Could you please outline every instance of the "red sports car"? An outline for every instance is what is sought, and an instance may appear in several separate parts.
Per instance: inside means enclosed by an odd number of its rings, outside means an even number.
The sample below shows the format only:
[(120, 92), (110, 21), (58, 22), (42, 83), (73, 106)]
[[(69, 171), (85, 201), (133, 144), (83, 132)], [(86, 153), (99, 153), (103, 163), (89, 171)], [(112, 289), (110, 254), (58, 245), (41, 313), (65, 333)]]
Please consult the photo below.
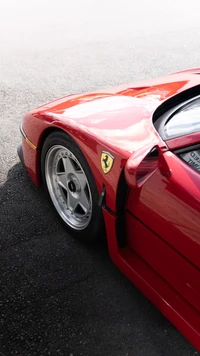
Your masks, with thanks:
[(172, 74), (166, 77), (131, 84), (93, 93), (71, 95), (42, 106), (28, 113), (24, 118), (21, 125), (22, 143), (18, 148), (18, 153), (33, 181), (38, 186), (43, 182), (58, 215), (69, 231), (77, 238), (87, 241), (94, 241), (106, 234), (111, 258), (119, 268), (200, 351), (200, 67)]

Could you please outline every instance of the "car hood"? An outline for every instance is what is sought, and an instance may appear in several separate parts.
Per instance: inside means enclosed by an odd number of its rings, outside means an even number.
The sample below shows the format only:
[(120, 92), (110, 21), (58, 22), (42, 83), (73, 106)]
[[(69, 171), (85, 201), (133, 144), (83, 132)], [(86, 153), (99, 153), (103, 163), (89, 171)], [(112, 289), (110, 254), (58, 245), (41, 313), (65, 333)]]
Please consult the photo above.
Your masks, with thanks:
[(79, 131), (81, 130), (93, 136), (98, 141), (116, 150), (123, 151), (128, 156), (144, 145), (151, 143), (157, 144), (161, 147), (165, 145), (154, 127), (152, 119), (153, 114), (160, 104), (175, 95), (200, 83), (200, 76), (191, 72), (172, 74), (167, 77), (154, 80), (137, 83), (133, 85), (123, 86), (103, 91), (99, 93), (93, 93), (77, 95), (72, 95), (50, 103), (37, 109), (37, 113), (51, 117), (55, 125), (60, 122), (64, 122), (69, 126), (77, 127)]

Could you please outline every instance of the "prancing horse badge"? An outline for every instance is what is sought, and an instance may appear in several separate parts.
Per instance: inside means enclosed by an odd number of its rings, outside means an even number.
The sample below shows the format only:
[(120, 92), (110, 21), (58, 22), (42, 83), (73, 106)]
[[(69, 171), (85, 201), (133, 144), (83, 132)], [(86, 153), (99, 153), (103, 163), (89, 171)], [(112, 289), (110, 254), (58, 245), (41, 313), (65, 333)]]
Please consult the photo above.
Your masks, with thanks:
[(109, 152), (103, 151), (102, 150), (101, 157), (101, 167), (103, 171), (105, 174), (109, 172), (110, 171), (112, 167), (114, 162), (114, 158)]

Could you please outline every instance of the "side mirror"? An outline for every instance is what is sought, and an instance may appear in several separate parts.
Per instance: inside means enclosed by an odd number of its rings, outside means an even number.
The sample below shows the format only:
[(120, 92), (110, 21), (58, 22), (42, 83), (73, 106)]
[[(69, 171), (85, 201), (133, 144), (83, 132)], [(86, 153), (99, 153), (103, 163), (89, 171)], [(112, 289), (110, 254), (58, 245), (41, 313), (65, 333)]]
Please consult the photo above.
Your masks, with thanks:
[(141, 149), (137, 152), (132, 155), (128, 160), (125, 166), (125, 177), (128, 184), (131, 188), (139, 188), (159, 169), (164, 176), (169, 177), (171, 176), (171, 172), (169, 168), (161, 150), (157, 145), (153, 146), (150, 144)]

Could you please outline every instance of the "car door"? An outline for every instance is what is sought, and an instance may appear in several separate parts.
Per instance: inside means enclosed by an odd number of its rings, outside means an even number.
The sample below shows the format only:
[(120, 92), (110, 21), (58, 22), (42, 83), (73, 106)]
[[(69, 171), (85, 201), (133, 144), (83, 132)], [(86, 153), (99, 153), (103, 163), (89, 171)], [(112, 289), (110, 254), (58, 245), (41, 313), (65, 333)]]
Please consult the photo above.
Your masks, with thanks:
[[(174, 136), (174, 132), (170, 126), (173, 137), (170, 142), (170, 146), (174, 151), (167, 151), (162, 153), (163, 159), (171, 172), (170, 176), (163, 175), (161, 170), (157, 170), (138, 188), (134, 187), (129, 189), (126, 214), (127, 238), (127, 245), (144, 260), (163, 278), (198, 310), (200, 311), (200, 143), (200, 134), (195, 125), (192, 132), (190, 126), (188, 135), (180, 135), (181, 131), (180, 126), (177, 130), (177, 119), (175, 119), (175, 129), (178, 133)], [(187, 146), (183, 146), (183, 142), (186, 142)], [(184, 119), (179, 122), (183, 123)], [(188, 145), (188, 141), (192, 144)]]

